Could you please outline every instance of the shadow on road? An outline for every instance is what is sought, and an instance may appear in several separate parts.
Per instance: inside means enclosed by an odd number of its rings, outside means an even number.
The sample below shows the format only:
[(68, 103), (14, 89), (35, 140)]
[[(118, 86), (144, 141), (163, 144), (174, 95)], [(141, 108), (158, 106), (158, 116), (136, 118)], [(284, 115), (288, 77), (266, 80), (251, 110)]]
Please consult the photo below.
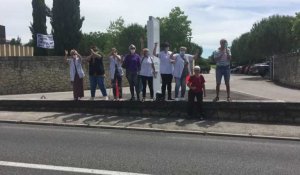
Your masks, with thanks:
[(43, 117), (38, 119), (38, 121), (43, 121), (59, 123), (69, 123), (67, 124), (74, 123), (79, 124), (102, 125), (119, 126), (130, 127), (130, 126), (134, 127), (141, 126), (152, 128), (157, 125), (172, 126), (176, 126), (180, 127), (190, 125), (195, 125), (201, 127), (209, 128), (217, 123), (216, 121), (208, 121), (210, 120), (201, 121), (197, 119), (174, 118), (145, 117), (133, 116), (122, 116), (104, 115), (90, 114), (78, 113), (74, 114), (66, 113), (61, 113)]

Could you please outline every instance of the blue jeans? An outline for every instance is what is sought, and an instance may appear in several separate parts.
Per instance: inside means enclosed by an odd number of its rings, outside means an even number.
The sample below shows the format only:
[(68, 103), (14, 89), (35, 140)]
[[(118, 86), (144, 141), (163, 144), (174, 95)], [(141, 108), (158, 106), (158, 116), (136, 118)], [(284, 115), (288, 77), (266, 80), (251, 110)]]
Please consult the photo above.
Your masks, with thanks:
[(175, 76), (175, 84), (176, 82), (175, 89), (175, 98), (178, 98), (179, 90), (180, 86), (181, 88), (181, 97), (182, 99), (185, 95), (186, 87), (186, 78), (187, 77), (183, 76), (180, 78), (176, 78)]
[(107, 96), (107, 94), (104, 81), (104, 77), (102, 76), (96, 76), (90, 75), (89, 77), (90, 83), (91, 97), (95, 97), (95, 94), (97, 86), (98, 85), (100, 89), (103, 96)]
[(225, 84), (229, 84), (230, 78), (230, 66), (217, 66), (216, 69), (216, 82), (217, 84), (221, 84), (222, 75), (223, 77), (224, 75)]

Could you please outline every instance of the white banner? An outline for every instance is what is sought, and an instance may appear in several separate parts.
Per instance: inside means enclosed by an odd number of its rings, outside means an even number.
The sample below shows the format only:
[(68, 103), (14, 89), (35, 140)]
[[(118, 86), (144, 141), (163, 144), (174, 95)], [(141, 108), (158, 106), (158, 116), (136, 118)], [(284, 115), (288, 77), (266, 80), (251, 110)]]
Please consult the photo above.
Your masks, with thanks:
[(37, 47), (48, 49), (54, 49), (54, 44), (53, 35), (49, 35), (37, 34)]

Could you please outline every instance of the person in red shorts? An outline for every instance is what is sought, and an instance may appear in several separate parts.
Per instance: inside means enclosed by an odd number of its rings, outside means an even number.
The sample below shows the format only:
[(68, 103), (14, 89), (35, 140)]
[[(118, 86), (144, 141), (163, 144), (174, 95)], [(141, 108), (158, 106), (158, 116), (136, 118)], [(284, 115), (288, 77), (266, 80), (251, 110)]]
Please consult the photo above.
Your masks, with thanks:
[[(207, 96), (206, 95), (205, 86), (205, 80), (203, 76), (200, 72), (200, 68), (199, 66), (195, 66), (194, 69), (194, 75), (190, 76), (190, 77), (188, 80), (187, 86), (189, 87), (188, 98), (188, 111), (187, 111), (190, 118), (192, 117), (196, 117), (202, 120), (203, 120), (204, 116), (202, 109), (203, 97)], [(195, 97), (197, 98), (196, 107), (197, 105), (196, 109), (198, 110), (196, 115), (194, 115), (194, 109), (195, 101)]]

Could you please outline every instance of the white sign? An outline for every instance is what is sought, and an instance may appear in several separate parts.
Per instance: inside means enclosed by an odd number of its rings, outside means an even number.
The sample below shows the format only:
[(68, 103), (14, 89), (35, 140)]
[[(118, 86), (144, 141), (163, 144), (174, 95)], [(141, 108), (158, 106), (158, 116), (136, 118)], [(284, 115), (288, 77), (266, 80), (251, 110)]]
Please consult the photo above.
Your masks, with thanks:
[(37, 34), (37, 47), (48, 49), (54, 49), (54, 44), (53, 35), (49, 35)]
[[(150, 54), (152, 54), (154, 47), (154, 43), (160, 43), (160, 27), (159, 20), (151, 16), (150, 16), (148, 21), (147, 24), (147, 46), (150, 52)], [(157, 72), (156, 77), (153, 78), (153, 82), (154, 98), (156, 98), (155, 94), (158, 92), (161, 92), (161, 82), (160, 84), (161, 79), (160, 72), (159, 73), (160, 67), (160, 60), (155, 55), (153, 60), (156, 72)], [(158, 54), (160, 50), (158, 46), (156, 51)]]

